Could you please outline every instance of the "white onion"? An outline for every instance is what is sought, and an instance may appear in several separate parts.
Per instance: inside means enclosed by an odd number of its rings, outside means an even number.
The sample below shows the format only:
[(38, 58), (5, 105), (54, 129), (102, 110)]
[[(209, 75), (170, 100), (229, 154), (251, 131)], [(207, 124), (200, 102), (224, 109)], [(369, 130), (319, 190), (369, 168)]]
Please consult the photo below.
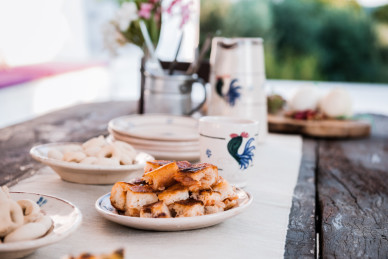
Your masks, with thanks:
[(317, 109), (320, 96), (318, 91), (314, 88), (310, 87), (305, 87), (298, 90), (291, 99), (289, 103), (290, 105), (290, 110), (295, 111), (316, 110)]
[(340, 88), (336, 88), (336, 89), (331, 90), (328, 94), (323, 97), (320, 102), (320, 108), (323, 113), (328, 116), (331, 117), (351, 116), (352, 114), (352, 99), (349, 93), (344, 89)]

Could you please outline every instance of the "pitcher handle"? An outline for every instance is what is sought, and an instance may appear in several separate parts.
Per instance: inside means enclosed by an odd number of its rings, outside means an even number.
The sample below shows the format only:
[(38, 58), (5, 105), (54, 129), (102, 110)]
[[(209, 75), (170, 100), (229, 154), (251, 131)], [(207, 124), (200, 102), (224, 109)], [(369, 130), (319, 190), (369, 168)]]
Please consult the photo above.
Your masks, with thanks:
[(201, 103), (192, 109), (187, 115), (191, 116), (193, 113), (197, 111), (203, 106), (206, 101), (207, 97), (206, 84), (205, 82), (202, 78), (198, 78), (196, 81), (196, 82), (201, 84), (204, 90), (204, 98)]

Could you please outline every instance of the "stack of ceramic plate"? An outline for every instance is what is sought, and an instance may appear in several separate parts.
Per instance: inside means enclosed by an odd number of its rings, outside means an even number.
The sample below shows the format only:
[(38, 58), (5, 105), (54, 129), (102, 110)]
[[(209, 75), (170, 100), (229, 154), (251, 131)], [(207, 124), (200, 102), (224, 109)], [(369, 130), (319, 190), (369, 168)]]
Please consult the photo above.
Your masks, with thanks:
[(157, 159), (174, 160), (185, 160), (194, 161), (199, 160), (199, 145), (198, 122), (195, 118), (167, 115), (134, 115), (130, 116), (125, 116), (113, 119), (109, 123), (108, 129), (111, 135), (110, 138), (126, 142), (130, 144), (136, 149), (152, 155)]

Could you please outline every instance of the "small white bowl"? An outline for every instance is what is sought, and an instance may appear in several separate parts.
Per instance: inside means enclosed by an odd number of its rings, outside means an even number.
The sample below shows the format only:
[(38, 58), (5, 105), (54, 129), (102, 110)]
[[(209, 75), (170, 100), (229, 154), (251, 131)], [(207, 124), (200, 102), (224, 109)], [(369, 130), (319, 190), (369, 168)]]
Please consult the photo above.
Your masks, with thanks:
[(146, 161), (153, 160), (155, 158), (146, 153), (141, 152), (136, 155), (136, 163), (132, 165), (106, 166), (100, 165), (95, 165), (81, 164), (72, 162), (68, 162), (47, 157), (48, 151), (53, 148), (62, 150), (68, 146), (81, 145), (81, 143), (52, 143), (35, 146), (30, 151), (31, 156), (36, 160), (45, 164), (51, 167), (63, 180), (76, 183), (87, 184), (112, 184), (118, 181), (121, 181), (128, 177), (135, 177), (139, 174), (143, 174), (143, 169)]
[(10, 193), (11, 198), (15, 200), (26, 199), (30, 199), (37, 202), (43, 212), (51, 218), (53, 222), (53, 225), (47, 234), (39, 239), (8, 243), (0, 243), (0, 258), (4, 258), (11, 259), (24, 257), (32, 253), (38, 248), (52, 244), (61, 240), (68, 236), (78, 228), (82, 221), (82, 215), (79, 209), (70, 202), (52, 196), (33, 193), (15, 192)]
[(173, 218), (144, 218), (121, 215), (118, 212), (111, 204), (110, 199), (110, 193), (105, 194), (98, 199), (95, 204), (96, 209), (104, 218), (122, 225), (138, 229), (157, 231), (177, 231), (190, 230), (208, 227), (218, 224), (230, 218), (239, 214), (248, 208), (251, 204), (253, 200), (252, 196), (247, 192), (241, 189), (236, 188), (238, 196), (238, 205), (233, 208), (226, 211), (216, 213), (207, 215), (191, 217)]

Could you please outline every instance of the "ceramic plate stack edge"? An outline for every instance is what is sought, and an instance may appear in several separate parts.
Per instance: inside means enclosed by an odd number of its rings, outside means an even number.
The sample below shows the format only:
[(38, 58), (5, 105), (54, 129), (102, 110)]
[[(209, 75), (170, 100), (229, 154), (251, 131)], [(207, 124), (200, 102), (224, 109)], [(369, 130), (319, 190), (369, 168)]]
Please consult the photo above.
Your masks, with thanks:
[(111, 140), (117, 140), (129, 143), (136, 149), (150, 154), (157, 159), (172, 160), (182, 160), (195, 161), (199, 160), (199, 145), (198, 122), (196, 119), (190, 117), (156, 114), (147, 114), (145, 115), (132, 115), (119, 117), (114, 119), (109, 122), (108, 128)]

